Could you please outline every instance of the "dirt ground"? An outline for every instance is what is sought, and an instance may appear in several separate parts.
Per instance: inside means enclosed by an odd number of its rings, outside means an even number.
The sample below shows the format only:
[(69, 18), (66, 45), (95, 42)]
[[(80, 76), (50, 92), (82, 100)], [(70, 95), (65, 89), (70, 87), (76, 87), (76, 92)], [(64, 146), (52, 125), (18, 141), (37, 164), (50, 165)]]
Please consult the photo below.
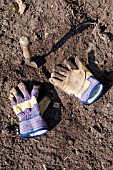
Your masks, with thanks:
[[(1, 23), (0, 34), (0, 100), (0, 169), (3, 170), (82, 170), (113, 170), (113, 0), (100, 0), (96, 1), (92, 0), (34, 0), (25, 0), (24, 2), (27, 7), (25, 12), (21, 16), (18, 12), (18, 6), (15, 1), (1, 0), (0, 9), (0, 19)], [(9, 92), (12, 87), (16, 87), (20, 81), (25, 82), (29, 89), (33, 83), (39, 82), (43, 85), (40, 91), (40, 100), (45, 94), (49, 95), (52, 101), (44, 116), (49, 128), (49, 132), (45, 135), (38, 139), (23, 139), (16, 134), (16, 124), (11, 121), (17, 119), (10, 105), (9, 96)], [(83, 106), (76, 97), (71, 97), (49, 83), (50, 74), (55, 64), (61, 64), (65, 58), (75, 57), (77, 55), (81, 57), (95, 77), (103, 83), (104, 87), (103, 94), (100, 99), (90, 106)], [(36, 69), (29, 67), (23, 63), (23, 57), (19, 42), (19, 38), (24, 35), (30, 36), (31, 46), (31, 52), (35, 62), (37, 62), (38, 68)], [(60, 103), (60, 108), (53, 108), (54, 101)]]

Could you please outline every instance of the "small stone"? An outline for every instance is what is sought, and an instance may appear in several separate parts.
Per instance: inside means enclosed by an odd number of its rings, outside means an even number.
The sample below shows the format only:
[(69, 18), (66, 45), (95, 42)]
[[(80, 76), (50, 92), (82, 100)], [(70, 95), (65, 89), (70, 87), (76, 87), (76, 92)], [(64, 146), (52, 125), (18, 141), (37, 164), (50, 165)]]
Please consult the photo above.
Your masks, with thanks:
[(68, 144), (71, 145), (73, 145), (73, 141), (72, 140), (68, 140)]
[(95, 64), (99, 64), (98, 61), (95, 61)]
[(5, 134), (5, 132), (6, 131), (2, 130), (2, 134)]
[(46, 31), (45, 34), (45, 40), (48, 36), (48, 33)]
[(110, 103), (108, 103), (106, 107), (110, 107)]
[(58, 109), (59, 107), (60, 109), (60, 103), (56, 102), (53, 104), (53, 107)]

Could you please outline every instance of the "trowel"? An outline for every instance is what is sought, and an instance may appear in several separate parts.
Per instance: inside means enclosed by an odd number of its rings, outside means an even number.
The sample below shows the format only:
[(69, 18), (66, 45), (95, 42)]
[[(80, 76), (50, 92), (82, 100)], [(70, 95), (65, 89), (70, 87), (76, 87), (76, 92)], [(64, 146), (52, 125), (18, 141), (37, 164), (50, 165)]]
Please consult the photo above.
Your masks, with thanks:
[(26, 36), (22, 36), (19, 41), (22, 49), (25, 62), (25, 64), (31, 67), (38, 68), (37, 64), (33, 61), (32, 60), (30, 50), (30, 39)]

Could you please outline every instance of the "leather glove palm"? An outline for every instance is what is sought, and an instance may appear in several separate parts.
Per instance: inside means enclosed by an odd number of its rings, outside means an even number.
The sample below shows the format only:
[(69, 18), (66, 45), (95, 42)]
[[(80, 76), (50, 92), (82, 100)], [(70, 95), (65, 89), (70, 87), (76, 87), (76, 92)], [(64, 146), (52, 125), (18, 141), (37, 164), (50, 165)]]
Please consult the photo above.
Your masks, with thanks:
[(68, 60), (64, 60), (64, 64), (65, 64), (67, 68), (65, 68), (58, 66), (55, 67), (53, 72), (51, 75), (50, 82), (54, 85), (58, 87), (70, 95), (74, 95), (79, 98), (82, 103), (85, 104), (90, 104), (94, 102), (100, 95), (102, 91), (103, 87), (103, 85), (97, 80), (94, 77), (91, 73), (82, 63), (79, 58), (80, 57), (76, 57), (75, 60), (75, 62), (77, 66), (79, 69), (76, 69), (76, 66), (73, 64)]

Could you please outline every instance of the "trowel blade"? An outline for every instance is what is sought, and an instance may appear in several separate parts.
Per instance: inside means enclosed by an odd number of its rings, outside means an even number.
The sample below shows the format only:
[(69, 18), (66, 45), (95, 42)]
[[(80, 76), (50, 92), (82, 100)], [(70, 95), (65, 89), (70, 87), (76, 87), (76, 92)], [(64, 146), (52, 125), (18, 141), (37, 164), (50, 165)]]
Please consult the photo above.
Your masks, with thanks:
[(36, 63), (31, 61), (25, 60), (25, 64), (31, 67), (38, 68), (37, 64)]

